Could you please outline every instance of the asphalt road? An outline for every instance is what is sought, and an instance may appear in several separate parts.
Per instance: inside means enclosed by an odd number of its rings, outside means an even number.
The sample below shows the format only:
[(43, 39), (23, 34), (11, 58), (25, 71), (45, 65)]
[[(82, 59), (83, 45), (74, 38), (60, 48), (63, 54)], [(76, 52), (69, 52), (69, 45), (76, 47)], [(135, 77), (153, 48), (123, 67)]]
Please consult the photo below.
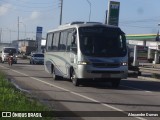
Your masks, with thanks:
[[(48, 73), (44, 71), (44, 65), (30, 65), (28, 60), (18, 60), (18, 64), (14, 64), (11, 68), (5, 63), (0, 63), (0, 70), (4, 71), (8, 76), (18, 87), (32, 95), (33, 98), (38, 99), (52, 109), (58, 111), (72, 111), (76, 113), (76, 114), (80, 114), (81, 117), (65, 117), (64, 119), (72, 120), (77, 120), (81, 119), (88, 120), (156, 120), (160, 119), (160, 81), (148, 81), (142, 80), (135, 78), (130, 78), (122, 80), (119, 89), (112, 89), (108, 83), (87, 83), (81, 86), (77, 87), (73, 86), (70, 81), (66, 80), (53, 81), (52, 76)], [(154, 115), (158, 115), (158, 117), (146, 117), (147, 113)], [(129, 113), (133, 113), (136, 112), (134, 117), (127, 117)], [(75, 111), (86, 111), (84, 112), (77, 112)], [(140, 113), (142, 115), (135, 116)], [(124, 115), (126, 117), (121, 117)]]

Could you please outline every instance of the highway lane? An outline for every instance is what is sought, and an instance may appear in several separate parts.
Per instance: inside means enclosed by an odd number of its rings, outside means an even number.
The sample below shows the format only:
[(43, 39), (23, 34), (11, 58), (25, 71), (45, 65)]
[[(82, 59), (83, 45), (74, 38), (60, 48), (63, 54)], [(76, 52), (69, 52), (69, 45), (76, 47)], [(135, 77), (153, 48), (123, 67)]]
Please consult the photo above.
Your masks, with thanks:
[[(74, 87), (71, 82), (65, 80), (57, 81), (53, 81), (51, 75), (45, 72), (43, 65), (28, 65), (29, 61), (19, 60), (18, 64), (14, 64), (11, 68), (6, 64), (0, 64), (0, 69), (4, 71), (8, 74), (10, 78), (14, 79), (14, 82), (21, 88), (30, 92), (33, 96), (33, 97), (37, 98), (53, 109), (60, 110), (83, 111), (119, 111), (123, 113), (125, 111), (160, 111), (160, 93), (159, 95), (160, 87), (160, 82), (147, 81), (141, 80), (134, 78), (130, 78), (121, 81), (121, 86), (117, 89), (112, 89), (109, 84), (103, 83), (89, 83), (79, 87)], [(135, 120), (133, 119), (145, 120), (160, 119), (160, 118), (146, 117), (132, 117), (116, 118), (118, 117), (110, 118), (107, 117), (107, 119), (120, 120), (118, 119)], [(99, 120), (98, 114), (93, 117), (87, 117), (89, 118), (84, 117), (82, 118), (87, 120), (92, 119)], [(106, 118), (102, 117), (99, 119), (106, 120)]]

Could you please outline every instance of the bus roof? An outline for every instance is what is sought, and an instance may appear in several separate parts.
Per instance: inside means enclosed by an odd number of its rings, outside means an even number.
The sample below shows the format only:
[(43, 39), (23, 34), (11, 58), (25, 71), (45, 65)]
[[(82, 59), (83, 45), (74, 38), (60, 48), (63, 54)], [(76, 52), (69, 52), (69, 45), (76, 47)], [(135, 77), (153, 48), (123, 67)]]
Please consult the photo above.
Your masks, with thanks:
[(119, 28), (119, 27), (111, 25), (107, 25), (99, 22), (72, 22), (67, 24), (61, 25), (57, 28), (55, 29), (53, 29), (47, 32), (52, 32), (61, 30), (65, 29), (74, 28), (83, 27), (96, 26), (103, 26), (113, 28)]

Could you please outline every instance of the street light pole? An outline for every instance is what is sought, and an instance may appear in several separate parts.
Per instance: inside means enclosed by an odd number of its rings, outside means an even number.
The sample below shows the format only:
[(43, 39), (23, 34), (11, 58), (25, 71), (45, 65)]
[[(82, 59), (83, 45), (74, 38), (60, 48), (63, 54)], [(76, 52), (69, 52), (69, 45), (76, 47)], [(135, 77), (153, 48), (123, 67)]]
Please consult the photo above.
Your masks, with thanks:
[(60, 7), (61, 7), (60, 12), (60, 24), (59, 22), (60, 26), (62, 23), (62, 19), (63, 7), (63, 0), (61, 0)]
[(18, 38), (17, 38), (19, 41), (19, 15), (18, 18)]
[(25, 40), (26, 38), (26, 24), (23, 23), (23, 22), (19, 22), (24, 25), (25, 29)]
[(2, 27), (0, 30), (0, 42), (1, 44), (2, 32)]
[(90, 23), (91, 13), (91, 2), (88, 0), (86, 0), (88, 3), (90, 7), (89, 17), (89, 21)]
[(9, 43), (11, 43), (11, 31), (12, 33), (11, 29), (7, 28), (9, 33)]
[(13, 31), (9, 30), (10, 38), (10, 43), (12, 43), (11, 40), (11, 32)]

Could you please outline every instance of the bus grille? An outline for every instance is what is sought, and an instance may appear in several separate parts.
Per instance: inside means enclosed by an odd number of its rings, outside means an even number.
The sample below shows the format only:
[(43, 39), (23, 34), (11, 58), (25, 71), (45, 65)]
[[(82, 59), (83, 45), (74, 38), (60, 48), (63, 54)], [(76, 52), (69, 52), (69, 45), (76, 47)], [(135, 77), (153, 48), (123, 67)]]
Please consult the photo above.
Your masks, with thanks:
[(95, 67), (102, 68), (115, 68), (120, 66), (120, 64), (118, 63), (93, 63), (91, 64)]

